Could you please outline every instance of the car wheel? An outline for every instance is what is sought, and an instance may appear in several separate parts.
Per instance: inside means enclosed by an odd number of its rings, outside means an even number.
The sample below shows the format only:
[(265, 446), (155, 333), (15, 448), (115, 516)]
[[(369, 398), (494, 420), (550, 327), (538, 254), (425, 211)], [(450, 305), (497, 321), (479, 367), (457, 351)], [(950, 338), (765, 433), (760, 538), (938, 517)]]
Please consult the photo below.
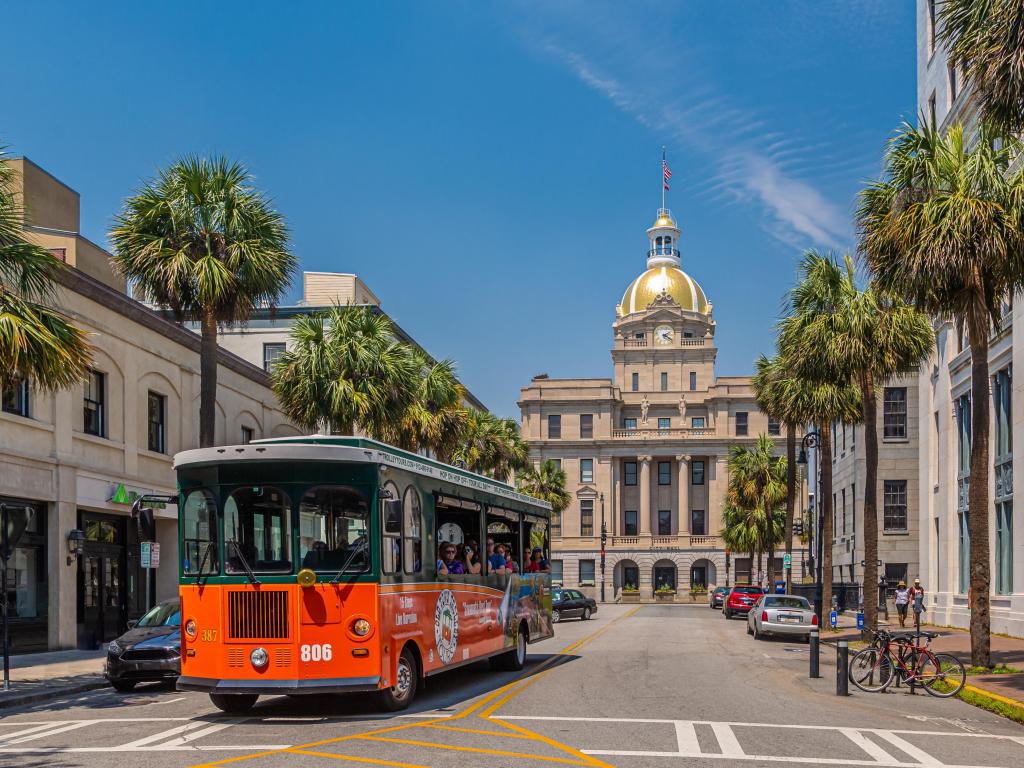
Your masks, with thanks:
[(515, 647), (511, 651), (497, 656), (491, 657), (490, 662), (492, 669), (507, 671), (519, 671), (523, 669), (525, 665), (527, 640), (527, 633), (525, 624), (521, 624), (516, 634), (515, 643)]
[(127, 693), (133, 691), (136, 686), (136, 681), (126, 681), (118, 680), (116, 681), (110, 681), (115, 690), (122, 693)]
[(258, 694), (221, 694), (211, 693), (210, 698), (213, 704), (219, 709), (227, 713), (234, 714), (241, 714), (250, 711), (258, 699)]
[(755, 633), (748, 622), (746, 629), (748, 635), (752, 635)]
[(552, 613), (552, 622), (557, 623), (561, 621), (561, 615), (560, 611), (556, 609)]
[(585, 621), (591, 619), (591, 609), (589, 607), (585, 607), (581, 616), (581, 619)]
[(412, 652), (407, 646), (402, 651), (397, 666), (395, 684), (391, 687), (380, 691), (378, 695), (381, 706), (387, 711), (398, 711), (407, 708), (414, 698), (418, 683), (418, 666)]
[(731, 618), (731, 614), (729, 610), (727, 609), (723, 609), (723, 615), (726, 620), (732, 619)]
[(755, 640), (759, 640), (763, 639), (763, 634), (758, 631), (757, 626), (755, 621), (752, 634)]

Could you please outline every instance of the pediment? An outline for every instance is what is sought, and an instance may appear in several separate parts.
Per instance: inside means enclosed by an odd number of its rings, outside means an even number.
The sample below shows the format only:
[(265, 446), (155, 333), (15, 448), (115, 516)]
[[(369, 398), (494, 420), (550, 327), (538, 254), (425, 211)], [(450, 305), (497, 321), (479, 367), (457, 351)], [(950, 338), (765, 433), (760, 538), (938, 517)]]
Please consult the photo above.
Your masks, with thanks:
[(582, 485), (576, 492), (577, 498), (590, 499), (595, 499), (598, 495), (596, 488), (590, 485)]

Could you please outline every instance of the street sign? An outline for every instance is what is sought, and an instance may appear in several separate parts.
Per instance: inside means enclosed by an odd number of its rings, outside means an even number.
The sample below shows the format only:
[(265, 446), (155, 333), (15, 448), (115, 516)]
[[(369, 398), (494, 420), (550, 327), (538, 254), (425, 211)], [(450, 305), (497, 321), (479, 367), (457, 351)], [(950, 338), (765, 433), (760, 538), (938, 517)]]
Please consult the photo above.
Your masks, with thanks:
[[(882, 566), (883, 562), (879, 559), (876, 563), (877, 566), (880, 567)], [(865, 566), (865, 560), (861, 559), (860, 564), (862, 567)]]
[(141, 542), (141, 551), (140, 553), (141, 567), (145, 569), (153, 569), (158, 568), (160, 560), (160, 544), (153, 542)]
[(790, 568), (792, 561), (792, 557), (790, 553), (785, 553), (783, 559), (785, 568)]
[(837, 611), (832, 610), (830, 614), (830, 625), (832, 628), (836, 628), (838, 623), (838, 615)]
[(857, 613), (857, 628), (861, 630), (864, 629), (864, 613)]

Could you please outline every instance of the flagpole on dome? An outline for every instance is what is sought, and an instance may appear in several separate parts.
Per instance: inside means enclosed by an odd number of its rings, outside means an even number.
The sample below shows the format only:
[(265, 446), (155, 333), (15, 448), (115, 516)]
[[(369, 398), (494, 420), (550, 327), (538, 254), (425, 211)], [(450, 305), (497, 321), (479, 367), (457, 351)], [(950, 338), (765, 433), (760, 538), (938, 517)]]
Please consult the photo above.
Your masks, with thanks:
[(666, 206), (666, 192), (668, 188), (667, 182), (665, 178), (665, 172), (667, 168), (666, 148), (663, 144), (662, 149), (662, 202), (661, 209), (664, 210)]

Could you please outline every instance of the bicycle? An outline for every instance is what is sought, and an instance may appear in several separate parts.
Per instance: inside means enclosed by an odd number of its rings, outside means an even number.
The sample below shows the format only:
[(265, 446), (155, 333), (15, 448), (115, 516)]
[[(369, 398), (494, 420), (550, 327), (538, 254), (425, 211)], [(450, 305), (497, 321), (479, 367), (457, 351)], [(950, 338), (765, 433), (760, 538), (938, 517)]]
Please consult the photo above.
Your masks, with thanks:
[[(960, 692), (966, 681), (966, 671), (963, 664), (956, 657), (949, 654), (931, 652), (930, 643), (938, 634), (927, 632), (893, 634), (880, 630), (873, 633), (872, 644), (857, 653), (850, 662), (849, 678), (856, 686), (866, 692), (879, 692), (887, 690), (894, 680), (923, 687), (928, 694), (941, 698), (948, 698)], [(916, 643), (923, 637), (927, 639), (923, 646)]]

